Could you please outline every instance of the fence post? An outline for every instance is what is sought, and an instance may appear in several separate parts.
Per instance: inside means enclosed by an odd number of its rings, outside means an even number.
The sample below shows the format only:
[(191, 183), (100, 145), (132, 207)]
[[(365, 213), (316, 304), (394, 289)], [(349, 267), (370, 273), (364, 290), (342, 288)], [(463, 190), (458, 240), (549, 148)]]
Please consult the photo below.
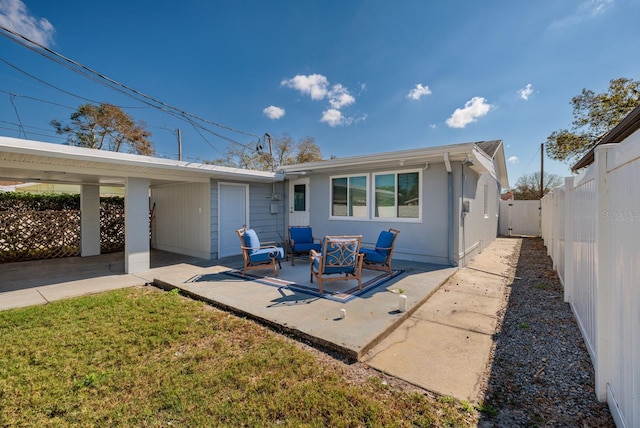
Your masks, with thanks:
[(564, 182), (565, 194), (565, 203), (564, 218), (558, 218), (557, 221), (563, 221), (565, 226), (564, 270), (564, 301), (569, 303), (573, 302), (575, 285), (574, 272), (574, 261), (573, 252), (574, 246), (573, 217), (574, 203), (573, 199), (574, 185), (574, 177), (566, 177)]
[(607, 155), (612, 145), (596, 146), (595, 152), (597, 221), (596, 226), (596, 266), (597, 272), (595, 321), (596, 325), (595, 354), (596, 352), (595, 383), (596, 394), (599, 401), (605, 402), (607, 398), (607, 384), (610, 379), (613, 368), (612, 350), (610, 349), (611, 321), (611, 299), (610, 295), (611, 287), (611, 263), (610, 256), (611, 252), (610, 207), (607, 165)]

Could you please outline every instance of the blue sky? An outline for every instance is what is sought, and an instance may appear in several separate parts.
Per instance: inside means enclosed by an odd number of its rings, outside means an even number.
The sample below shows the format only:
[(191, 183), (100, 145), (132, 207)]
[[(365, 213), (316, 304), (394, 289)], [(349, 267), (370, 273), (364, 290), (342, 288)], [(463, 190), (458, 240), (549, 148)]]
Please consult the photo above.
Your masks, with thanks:
[[(504, 141), (511, 185), (522, 175), (539, 171), (540, 145), (552, 131), (569, 126), (572, 119), (571, 98), (586, 88), (602, 93), (611, 79), (622, 77), (640, 79), (640, 47), (640, 2), (635, 0), (437, 1), (422, 0), (390, 1), (375, 0), (307, 1), (113, 1), (105, 2), (30, 0), (0, 0), (0, 23), (116, 81), (207, 121), (203, 130), (178, 117), (149, 106), (70, 70), (2, 36), (0, 45), (0, 135), (62, 143), (49, 124), (51, 119), (65, 120), (81, 104), (88, 100), (116, 104), (149, 127), (159, 157), (177, 157), (176, 128), (182, 131), (184, 160), (217, 159), (234, 142), (252, 146), (267, 132), (276, 137), (286, 133), (296, 140), (311, 136), (328, 158), (496, 139)], [(569, 165), (545, 159), (545, 171), (569, 176)]]

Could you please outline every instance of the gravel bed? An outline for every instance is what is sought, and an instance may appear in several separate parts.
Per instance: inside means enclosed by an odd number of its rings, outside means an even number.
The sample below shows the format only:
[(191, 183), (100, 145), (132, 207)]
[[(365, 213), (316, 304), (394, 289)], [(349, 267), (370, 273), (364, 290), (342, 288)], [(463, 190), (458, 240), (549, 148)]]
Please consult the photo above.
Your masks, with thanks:
[(594, 372), (591, 360), (569, 304), (564, 302), (562, 287), (541, 239), (537, 238), (523, 238), (519, 254), (515, 254), (507, 261), (515, 270), (516, 279), (507, 291), (507, 305), (500, 314), (501, 321), (495, 335), (495, 346), (484, 386), (484, 408), (495, 410), (495, 415), (482, 414), (479, 427), (615, 427), (606, 403), (598, 403), (594, 390)]

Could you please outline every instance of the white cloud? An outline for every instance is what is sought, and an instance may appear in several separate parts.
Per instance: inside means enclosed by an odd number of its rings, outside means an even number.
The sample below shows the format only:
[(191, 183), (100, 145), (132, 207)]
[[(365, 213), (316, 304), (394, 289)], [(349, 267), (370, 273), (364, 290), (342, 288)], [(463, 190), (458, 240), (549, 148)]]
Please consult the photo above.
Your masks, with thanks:
[(522, 99), (527, 100), (529, 99), (529, 97), (533, 92), (532, 84), (528, 83), (525, 88), (523, 88), (518, 91), (519, 95)]
[(604, 13), (614, 2), (614, 0), (587, 0), (579, 7), (583, 12), (591, 16), (595, 16)]
[(25, 3), (20, 0), (0, 0), (0, 25), (12, 30), (29, 39), (37, 43), (48, 47), (53, 41), (54, 27), (47, 19), (43, 18), (38, 19), (28, 13)]
[(276, 120), (282, 118), (285, 114), (286, 112), (284, 108), (273, 106), (269, 106), (263, 110), (263, 114), (267, 117), (273, 120)]
[(519, 163), (519, 158), (516, 156), (510, 156), (507, 161), (512, 164), (516, 164)]
[(335, 84), (332, 88), (328, 93), (329, 101), (330, 104), (333, 109), (341, 109), (341, 108), (355, 103), (355, 98), (349, 93), (348, 89), (340, 84)]
[(423, 96), (429, 95), (432, 93), (429, 87), (430, 86), (424, 86), (420, 83), (415, 85), (415, 88), (414, 88), (408, 93), (406, 97), (410, 99), (417, 100), (418, 100)]
[(429, 127), (432, 129), (437, 129), (437, 124), (429, 124)]
[[(325, 76), (318, 74), (312, 74), (310, 75), (297, 75), (290, 79), (285, 79), (281, 81), (281, 86), (285, 86), (296, 90), (305, 95), (309, 95), (312, 100), (328, 100), (328, 106), (326, 110), (322, 112), (321, 122), (326, 123), (332, 127), (355, 124), (366, 119), (366, 114), (359, 117), (345, 117), (340, 110), (355, 103), (356, 99), (350, 92), (348, 88), (337, 82), (330, 87), (329, 81)], [(366, 90), (366, 86), (363, 82), (359, 87), (361, 92)]]
[(473, 97), (472, 99), (466, 102), (464, 108), (455, 110), (451, 117), (446, 120), (446, 124), (450, 127), (455, 128), (465, 128), (470, 123), (475, 122), (478, 118), (486, 115), (493, 106), (487, 103), (484, 97)]
[(558, 28), (577, 24), (605, 13), (614, 2), (614, 0), (584, 0), (573, 14), (555, 21), (551, 25), (552, 28)]
[(310, 96), (312, 100), (322, 100), (327, 96), (328, 90), (328, 80), (325, 76), (318, 74), (307, 75), (309, 76), (297, 75), (293, 78), (281, 81), (281, 86), (286, 86), (299, 91), (303, 94)]
[(339, 110), (335, 109), (328, 109), (322, 113), (321, 122), (327, 123), (329, 126), (334, 127), (342, 125), (345, 123), (345, 118)]

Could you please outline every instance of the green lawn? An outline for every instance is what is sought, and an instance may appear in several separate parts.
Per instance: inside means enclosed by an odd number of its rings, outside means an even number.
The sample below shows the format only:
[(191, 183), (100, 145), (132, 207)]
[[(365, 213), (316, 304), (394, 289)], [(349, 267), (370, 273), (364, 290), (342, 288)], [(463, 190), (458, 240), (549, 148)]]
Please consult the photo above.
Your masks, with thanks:
[(27, 308), (0, 312), (0, 426), (365, 426), (467, 426), (478, 417), (468, 406), (448, 399), (435, 400), (421, 394), (403, 392), (389, 387), (375, 376), (361, 383), (348, 382), (334, 364), (324, 363), (296, 344), (257, 324), (177, 295), (150, 288), (133, 288)]

